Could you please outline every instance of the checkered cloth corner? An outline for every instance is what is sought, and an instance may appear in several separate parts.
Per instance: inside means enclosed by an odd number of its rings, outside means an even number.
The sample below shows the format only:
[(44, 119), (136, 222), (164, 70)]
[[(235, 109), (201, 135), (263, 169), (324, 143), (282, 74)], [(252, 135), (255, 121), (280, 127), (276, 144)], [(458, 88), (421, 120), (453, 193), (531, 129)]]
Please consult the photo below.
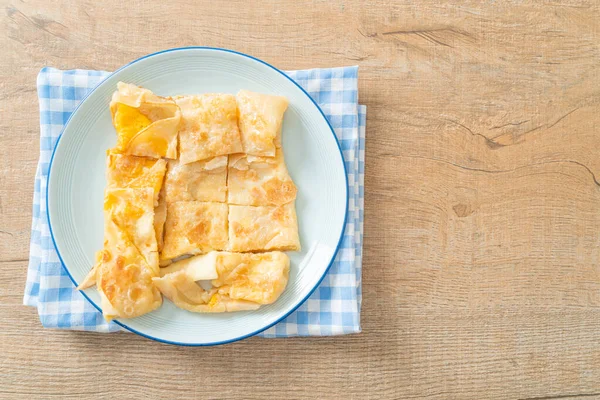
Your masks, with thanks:
[[(286, 72), (290, 77), (306, 90), (322, 109), (334, 129), (342, 149), (348, 175), (349, 193), (349, 206), (346, 226), (340, 249), (329, 271), (319, 286), (304, 304), (282, 321), (257, 336), (266, 337), (279, 337), (346, 334), (360, 332), (361, 281), (364, 192), (364, 158), (366, 107), (358, 104), (357, 76), (358, 67), (303, 70)], [(76, 290), (59, 260), (49, 232), (46, 205), (46, 190), (49, 162), (55, 145), (69, 117), (82, 99), (110, 73), (101, 71), (77, 70), (63, 71), (51, 68), (43, 68), (38, 76), (37, 84), (40, 109), (40, 157), (35, 178), (30, 257), (23, 304), (37, 307), (43, 327), (104, 332), (119, 331), (120, 327), (114, 323), (107, 323), (99, 312)]]

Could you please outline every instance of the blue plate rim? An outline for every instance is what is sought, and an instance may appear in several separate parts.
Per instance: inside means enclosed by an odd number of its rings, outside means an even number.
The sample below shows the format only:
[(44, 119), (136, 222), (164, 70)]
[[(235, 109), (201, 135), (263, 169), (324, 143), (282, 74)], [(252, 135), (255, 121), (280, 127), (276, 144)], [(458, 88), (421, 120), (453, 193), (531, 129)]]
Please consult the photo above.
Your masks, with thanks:
[[(321, 108), (309, 94), (301, 86), (285, 73), (267, 62), (247, 54), (237, 51), (223, 48), (200, 46), (188, 46), (168, 49), (149, 54), (132, 61), (111, 73), (100, 82), (83, 98), (70, 115), (55, 144), (48, 168), (48, 181), (46, 189), (46, 205), (48, 204), (51, 181), (51, 171), (56, 152), (63, 134), (69, 123), (80, 107), (94, 91), (108, 79), (120, 71), (142, 60), (165, 53), (189, 50), (202, 50), (226, 52), (236, 54), (259, 62), (279, 73), (290, 81), (305, 94), (315, 106), (327, 124), (335, 140), (341, 158), (344, 171), (346, 199), (343, 225), (336, 248), (327, 267), (318, 281), (306, 296), (281, 317), (272, 323), (253, 332), (229, 340), (206, 343), (190, 343), (167, 340), (151, 336), (139, 331), (116, 319), (112, 320), (118, 325), (127, 330), (148, 339), (167, 344), (191, 347), (218, 346), (235, 342), (257, 335), (282, 321), (295, 311), (310, 297), (319, 286), (327, 274), (333, 263), (340, 248), (343, 238), (347, 223), (349, 202), (348, 175), (341, 146), (333, 128)], [(76, 288), (78, 285), (64, 262), (56, 243), (50, 217), (50, 208), (47, 206), (47, 217), (51, 239), (62, 266)], [(101, 313), (102, 309), (92, 301), (84, 291), (79, 292)]]

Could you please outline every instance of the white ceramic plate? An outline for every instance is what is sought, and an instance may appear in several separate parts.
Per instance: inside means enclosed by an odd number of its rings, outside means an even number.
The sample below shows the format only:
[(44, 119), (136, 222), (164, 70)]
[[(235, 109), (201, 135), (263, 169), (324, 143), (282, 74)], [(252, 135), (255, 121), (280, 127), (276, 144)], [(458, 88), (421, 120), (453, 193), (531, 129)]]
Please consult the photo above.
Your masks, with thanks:
[[(94, 252), (101, 248), (103, 240), (103, 193), (105, 186), (105, 152), (117, 143), (109, 109), (109, 102), (118, 80), (143, 86), (162, 96), (211, 92), (235, 93), (241, 89), (287, 96), (290, 104), (285, 116), (282, 131), (285, 158), (290, 174), (299, 189), (296, 203), (302, 251), (288, 253), (291, 259), (290, 280), (285, 292), (275, 303), (251, 312), (212, 314), (197, 314), (178, 309), (166, 298), (161, 309), (137, 318), (115, 320), (118, 324), (131, 331), (155, 340), (182, 345), (207, 345), (227, 343), (251, 336), (273, 325), (291, 313), (314, 291), (331, 265), (343, 233), (347, 208), (347, 178), (340, 148), (331, 127), (320, 109), (304, 90), (279, 70), (255, 58), (229, 50), (208, 48), (184, 48), (169, 50), (146, 56), (123, 67), (108, 77), (85, 98), (67, 123), (51, 160), (47, 195), (49, 222), (53, 239), (62, 261), (75, 285), (83, 280), (92, 265)], [(100, 299), (96, 288), (85, 290), (84, 295), (99, 309)]]

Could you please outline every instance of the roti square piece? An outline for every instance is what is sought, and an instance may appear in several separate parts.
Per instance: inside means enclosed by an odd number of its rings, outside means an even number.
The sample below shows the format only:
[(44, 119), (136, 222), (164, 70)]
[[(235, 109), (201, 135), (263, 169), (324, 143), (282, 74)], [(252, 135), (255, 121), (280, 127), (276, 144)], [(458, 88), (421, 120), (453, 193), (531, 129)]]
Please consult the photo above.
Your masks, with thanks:
[(166, 160), (120, 154), (114, 154), (109, 152), (107, 156), (107, 183), (109, 188), (151, 188), (154, 192), (154, 205), (158, 206), (158, 200), (167, 166)]
[(287, 170), (283, 157), (283, 149), (276, 149), (276, 157), (265, 157), (242, 154), (234, 154), (229, 157), (228, 176), (227, 180), (228, 192), (228, 203), (238, 205), (266, 206), (271, 205), (282, 205), (294, 201), (296, 197), (297, 190)]
[(204, 202), (190, 201), (167, 204), (167, 216), (164, 229), (164, 242), (160, 260), (169, 260), (185, 254), (199, 254), (214, 250), (223, 250), (227, 247), (228, 239), (227, 220), (228, 210), (227, 204), (214, 202)]
[(278, 251), (264, 253), (239, 253), (219, 252), (216, 257), (216, 270), (219, 278), (211, 280), (212, 286), (218, 288), (219, 294), (228, 296), (232, 299), (249, 301), (261, 304), (271, 304), (279, 297), (288, 283), (290, 259), (286, 254)]
[(106, 229), (113, 226), (107, 222), (112, 222), (121, 231), (126, 235), (132, 244), (144, 258), (150, 267), (158, 271), (158, 262), (156, 238), (154, 231), (154, 191), (150, 188), (130, 189), (132, 188), (118, 189), (107, 188), (105, 192), (104, 207), (105, 235), (105, 240), (113, 240), (110, 234), (115, 232)]
[(105, 239), (102, 254), (97, 256), (98, 265), (96, 273), (96, 284), (101, 296), (103, 315), (108, 320), (118, 317), (132, 318), (154, 310), (162, 304), (162, 297), (151, 279), (159, 275), (157, 247), (153, 223), (154, 211), (153, 202), (154, 194), (151, 188), (135, 189), (128, 189), (106, 189), (104, 205)]
[(281, 146), (281, 128), (283, 117), (288, 105), (288, 101), (285, 97), (256, 93), (245, 90), (240, 90), (236, 96), (238, 111), (239, 126), (242, 144), (244, 153), (257, 156), (263, 156), (274, 157), (276, 148)]
[(149, 90), (130, 84), (119, 82), (117, 86), (117, 91), (113, 94), (110, 106), (114, 126), (117, 132), (117, 145), (112, 151), (116, 153), (157, 158), (165, 157), (173, 159), (177, 158), (177, 136), (181, 115), (179, 108), (174, 101), (157, 96)]
[(179, 132), (180, 163), (185, 164), (218, 156), (242, 152), (242, 148), (237, 120), (237, 107), (235, 97), (230, 94), (203, 94), (199, 95), (177, 96), (173, 98), (182, 111), (182, 121)]
[(297, 221), (294, 202), (279, 206), (247, 206), (229, 205), (229, 250), (239, 252), (278, 250), (285, 251), (293, 251), (300, 250)]
[(164, 184), (166, 202), (169, 204), (182, 201), (192, 201), (225, 202), (227, 195), (227, 156), (221, 156), (210, 159), (184, 164), (176, 160), (169, 161)]

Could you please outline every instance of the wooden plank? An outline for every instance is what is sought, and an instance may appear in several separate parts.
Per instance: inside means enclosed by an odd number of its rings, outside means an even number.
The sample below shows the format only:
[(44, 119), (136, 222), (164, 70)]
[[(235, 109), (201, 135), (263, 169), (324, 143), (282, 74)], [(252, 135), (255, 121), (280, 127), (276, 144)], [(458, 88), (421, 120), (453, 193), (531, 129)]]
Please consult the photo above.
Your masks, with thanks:
[(549, 308), (507, 311), (497, 309), (449, 312), (428, 308), (413, 310), (399, 308), (391, 315), (389, 309), (366, 308), (363, 334), (333, 338), (271, 340), (255, 338), (238, 343), (214, 348), (182, 348), (151, 342), (128, 333), (104, 334), (42, 330), (33, 309), (2, 305), (3, 339), (0, 346), (3, 355), (2, 374), (8, 378), (0, 390), (3, 396), (17, 397), (82, 396), (95, 394), (100, 398), (112, 398), (125, 394), (136, 397), (195, 396), (245, 398), (304, 398), (317, 394), (324, 398), (435, 398), (498, 399), (597, 393), (600, 357), (597, 345), (600, 335), (598, 328), (599, 310), (575, 308), (558, 310)]
[[(297, 398), (432, 399), (535, 399), (600, 397), (600, 157), (599, 45), (600, 3), (584, 1), (458, 2), (331, 1), (289, 2), (102, 1), (3, 1), (4, 13), (0, 17), (0, 111), (0, 327), (3, 331), (0, 398), (160, 397)], [(182, 348), (158, 344), (126, 333), (109, 335), (43, 330), (34, 309), (21, 306), (27, 264), (33, 185), (39, 139), (35, 77), (42, 66), (112, 70), (149, 52), (187, 45), (225, 47), (252, 54), (285, 70), (360, 64), (360, 101), (368, 106), (365, 225), (363, 334), (344, 337), (276, 340), (252, 339), (218, 348)]]

